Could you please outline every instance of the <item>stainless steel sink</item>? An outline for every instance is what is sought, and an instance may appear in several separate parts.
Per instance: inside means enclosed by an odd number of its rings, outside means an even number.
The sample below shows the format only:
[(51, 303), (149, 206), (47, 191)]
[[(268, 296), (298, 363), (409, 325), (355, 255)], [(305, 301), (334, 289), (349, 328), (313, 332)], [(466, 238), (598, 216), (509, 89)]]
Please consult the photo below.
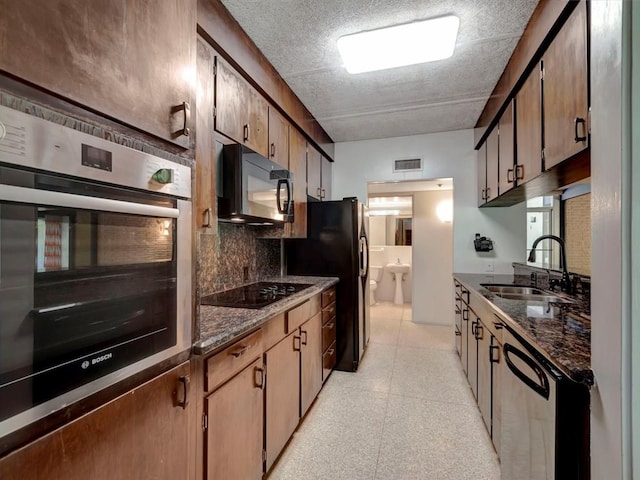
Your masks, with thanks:
[(506, 299), (526, 301), (550, 302), (567, 304), (576, 303), (572, 300), (568, 299), (544, 291), (536, 288), (511, 285), (482, 284), (482, 286), (499, 297)]
[(514, 285), (481, 284), (482, 286), (493, 293), (500, 294), (532, 295), (545, 295), (545, 292), (539, 289)]

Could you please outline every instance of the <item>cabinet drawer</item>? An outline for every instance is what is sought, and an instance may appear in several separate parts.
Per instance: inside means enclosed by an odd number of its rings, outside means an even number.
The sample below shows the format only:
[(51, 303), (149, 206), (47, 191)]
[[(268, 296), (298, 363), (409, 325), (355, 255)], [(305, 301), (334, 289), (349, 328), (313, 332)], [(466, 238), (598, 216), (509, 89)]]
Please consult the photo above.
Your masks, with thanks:
[(335, 319), (333, 318), (327, 322), (323, 324), (322, 329), (322, 351), (325, 352), (330, 345), (336, 341), (336, 326)]
[(311, 313), (311, 301), (307, 300), (302, 304), (294, 308), (286, 313), (286, 334), (287, 334), (295, 330), (312, 316)]
[(324, 383), (333, 369), (336, 363), (336, 344), (335, 341), (323, 355), (322, 379)]
[(286, 334), (285, 321), (285, 314), (283, 313), (269, 320), (262, 326), (263, 334), (263, 349), (266, 351), (284, 338)]
[(335, 301), (336, 292), (335, 287), (332, 287), (322, 292), (322, 306), (323, 308), (327, 306)]
[(205, 390), (210, 391), (240, 371), (260, 356), (263, 352), (263, 333), (261, 329), (236, 342), (222, 351), (214, 355), (206, 361), (206, 381)]
[(329, 320), (335, 317), (336, 311), (336, 306), (335, 302), (324, 308), (323, 307), (322, 315), (322, 319), (323, 323), (325, 323)]

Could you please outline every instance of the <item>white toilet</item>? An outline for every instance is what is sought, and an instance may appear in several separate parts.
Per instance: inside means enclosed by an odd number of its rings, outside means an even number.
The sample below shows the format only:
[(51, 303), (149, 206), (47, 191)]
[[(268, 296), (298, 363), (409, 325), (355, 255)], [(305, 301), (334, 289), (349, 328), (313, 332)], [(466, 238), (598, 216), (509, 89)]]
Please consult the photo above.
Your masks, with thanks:
[(370, 287), (370, 305), (374, 305), (376, 302), (375, 293), (377, 288), (377, 284), (380, 279), (383, 269), (383, 267), (379, 266), (370, 266), (370, 281), (369, 279)]

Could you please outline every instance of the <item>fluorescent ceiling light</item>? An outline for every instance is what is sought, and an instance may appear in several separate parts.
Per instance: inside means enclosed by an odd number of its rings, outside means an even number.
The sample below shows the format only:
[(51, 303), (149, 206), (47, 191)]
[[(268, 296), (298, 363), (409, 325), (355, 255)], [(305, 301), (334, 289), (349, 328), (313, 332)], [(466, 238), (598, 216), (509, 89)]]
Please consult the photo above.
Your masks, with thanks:
[(453, 53), (455, 45), (459, 23), (457, 16), (450, 15), (442, 17), (353, 34), (340, 37), (336, 43), (347, 71), (352, 74), (404, 66), (449, 58)]

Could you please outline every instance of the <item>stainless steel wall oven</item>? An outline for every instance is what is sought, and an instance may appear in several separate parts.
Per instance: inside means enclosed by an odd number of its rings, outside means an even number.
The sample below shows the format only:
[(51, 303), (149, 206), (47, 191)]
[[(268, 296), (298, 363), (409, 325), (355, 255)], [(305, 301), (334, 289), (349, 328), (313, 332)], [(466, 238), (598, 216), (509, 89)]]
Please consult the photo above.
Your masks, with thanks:
[(0, 438), (64, 406), (188, 349), (191, 341), (191, 232), (191, 168), (88, 135), (5, 107), (0, 107)]

